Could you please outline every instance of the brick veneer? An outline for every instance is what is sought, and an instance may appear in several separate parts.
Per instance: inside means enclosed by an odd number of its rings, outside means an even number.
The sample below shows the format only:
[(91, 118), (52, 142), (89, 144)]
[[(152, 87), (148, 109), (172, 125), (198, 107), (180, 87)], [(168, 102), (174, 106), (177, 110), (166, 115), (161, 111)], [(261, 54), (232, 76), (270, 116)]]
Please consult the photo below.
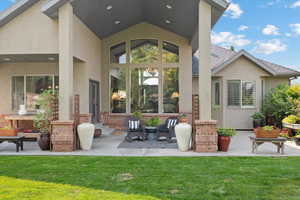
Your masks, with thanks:
[(75, 142), (74, 125), (74, 121), (70, 120), (72, 121), (54, 121), (50, 124), (52, 124), (51, 143), (52, 141), (52, 151), (57, 152), (71, 152), (75, 150)]
[[(114, 128), (120, 130), (126, 130), (127, 127), (126, 127), (124, 122), (127, 117), (132, 115), (126, 114), (115, 114), (101, 113), (101, 119), (103, 124), (112, 128)], [(162, 124), (168, 117), (175, 116), (179, 116), (179, 114), (144, 114), (143, 117), (146, 121), (147, 120), (153, 117), (160, 117)], [(189, 122), (192, 122), (192, 114), (190, 113), (185, 113), (189, 119)]]
[(217, 131), (216, 127), (217, 121), (213, 120), (205, 121), (200, 120), (196, 120), (195, 123), (194, 145), (194, 151), (197, 152), (217, 152), (217, 144), (218, 140)]
[(9, 126), (9, 122), (5, 120), (5, 116), (7, 115), (1, 114), (0, 115), (0, 128), (2, 128), (6, 126)]
[(92, 121), (92, 114), (80, 114), (80, 118), (79, 123), (91, 123)]

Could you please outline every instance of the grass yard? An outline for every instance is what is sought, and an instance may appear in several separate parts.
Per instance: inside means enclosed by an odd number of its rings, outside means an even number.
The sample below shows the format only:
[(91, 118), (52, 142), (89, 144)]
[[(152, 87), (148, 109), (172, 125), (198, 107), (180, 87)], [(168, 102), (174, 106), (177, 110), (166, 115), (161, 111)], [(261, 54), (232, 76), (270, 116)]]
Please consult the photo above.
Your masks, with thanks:
[(254, 157), (241, 158), (233, 157), (210, 157), (188, 158), (150, 158), (116, 157), (2, 157), (0, 159), (0, 200), (21, 200), (25, 199), (44, 200), (95, 200), (124, 200), (160, 200), (164, 199), (185, 200), (224, 200), (271, 200), (275, 199), (286, 200), (300, 200), (300, 158), (292, 157), (288, 158)]

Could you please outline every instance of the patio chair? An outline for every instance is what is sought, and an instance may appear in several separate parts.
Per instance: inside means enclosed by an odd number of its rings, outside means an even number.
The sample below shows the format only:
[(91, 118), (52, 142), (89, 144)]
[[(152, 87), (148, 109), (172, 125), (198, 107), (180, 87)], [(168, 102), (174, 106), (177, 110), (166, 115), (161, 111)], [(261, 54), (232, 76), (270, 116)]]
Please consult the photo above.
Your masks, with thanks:
[(146, 137), (144, 131), (144, 127), (142, 121), (134, 117), (128, 117), (125, 121), (125, 125), (127, 128), (127, 136), (125, 138), (126, 141), (131, 142), (135, 139), (136, 140), (142, 140), (142, 141), (146, 140)]
[(174, 129), (177, 124), (178, 124), (179, 120), (177, 117), (171, 117), (167, 118), (164, 124), (162, 124), (158, 127), (157, 140), (161, 140), (161, 137), (165, 137), (168, 142), (171, 143), (173, 137), (177, 137), (175, 135), (175, 131)]

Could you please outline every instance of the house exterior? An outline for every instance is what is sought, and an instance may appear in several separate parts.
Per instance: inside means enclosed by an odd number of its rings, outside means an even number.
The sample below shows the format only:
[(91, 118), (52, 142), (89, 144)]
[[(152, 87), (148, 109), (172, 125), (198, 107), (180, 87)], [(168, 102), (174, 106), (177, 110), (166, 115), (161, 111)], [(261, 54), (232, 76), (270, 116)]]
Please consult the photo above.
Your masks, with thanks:
[[(73, 94), (80, 94), (80, 113), (92, 113), (95, 122), (104, 116), (107, 123), (115, 127), (121, 126), (125, 117), (136, 111), (142, 111), (146, 117), (157, 116), (163, 118), (184, 113), (192, 118), (192, 94), (199, 94), (200, 106), (199, 104), (200, 120), (217, 119), (220, 126), (239, 128), (250, 128), (249, 116), (260, 107), (260, 100), (265, 90), (283, 82), (288, 83), (290, 78), (300, 74), (286, 68), (259, 60), (243, 51), (236, 53), (225, 53), (227, 57), (219, 61), (211, 53), (211, 44), (210, 31), (229, 5), (225, 0), (191, 0), (187, 1), (177, 0), (170, 1), (152, 0), (112, 0), (108, 1), (92, 0), (20, 0), (10, 8), (0, 14), (0, 114), (5, 115), (17, 112), (19, 105), (25, 104), (28, 111), (36, 110), (36, 100), (41, 92), (47, 89), (59, 89), (59, 120), (71, 120), (73, 113)], [(239, 108), (228, 108), (226, 100), (227, 89), (226, 83), (230, 80), (255, 81), (255, 107)], [(215, 82), (219, 82), (220, 94), (219, 106), (211, 105), (215, 97)], [(196, 64), (192, 58), (195, 53), (199, 59)], [(232, 82), (233, 88), (238, 87), (236, 82)], [(287, 72), (278, 73), (275, 68)]]
[[(238, 52), (218, 46), (212, 45), (212, 110), (212, 118), (218, 121), (218, 126), (239, 129), (252, 129), (252, 124), (251, 115), (261, 110), (262, 106), (263, 98), (269, 90), (281, 84), (290, 84), (291, 80), (300, 75), (298, 71), (293, 70), (289, 68), (256, 58), (244, 50)], [(193, 59), (193, 94), (198, 94), (198, 58), (196, 53)]]

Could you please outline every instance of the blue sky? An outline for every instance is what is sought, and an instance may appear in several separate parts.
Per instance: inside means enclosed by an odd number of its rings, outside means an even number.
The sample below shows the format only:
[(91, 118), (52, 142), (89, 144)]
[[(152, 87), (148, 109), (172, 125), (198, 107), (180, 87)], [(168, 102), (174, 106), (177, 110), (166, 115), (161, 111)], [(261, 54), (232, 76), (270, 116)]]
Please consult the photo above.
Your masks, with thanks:
[[(234, 46), (237, 50), (244, 49), (258, 57), (264, 59), (300, 70), (300, 0), (231, 0), (231, 5), (224, 15), (214, 27), (212, 35), (212, 41), (216, 44), (227, 47)], [(12, 4), (16, 0), (0, 0), (0, 12)]]

